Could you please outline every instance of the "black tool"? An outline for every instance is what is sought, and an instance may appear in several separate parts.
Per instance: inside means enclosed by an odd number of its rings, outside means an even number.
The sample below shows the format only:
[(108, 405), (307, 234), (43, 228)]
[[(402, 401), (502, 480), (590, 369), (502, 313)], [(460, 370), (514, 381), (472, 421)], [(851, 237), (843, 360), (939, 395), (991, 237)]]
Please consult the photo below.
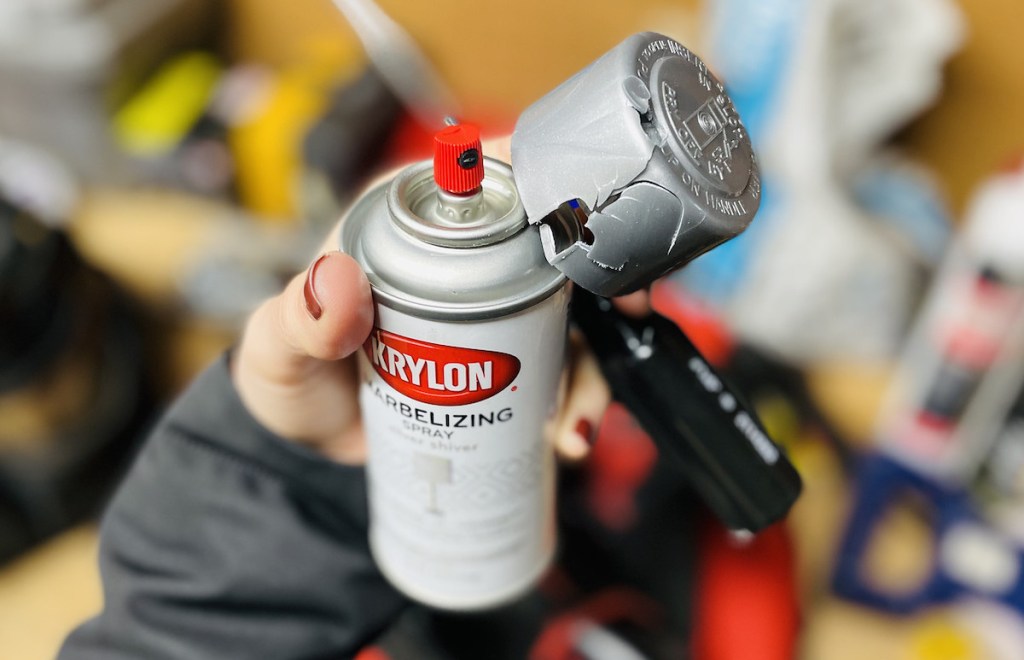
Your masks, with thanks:
[(800, 476), (778, 446), (772, 442), (755, 414), (718, 374), (677, 326), (656, 312), (638, 320), (622, 314), (607, 300), (576, 286), (572, 302), (572, 319), (587, 339), (612, 390), (613, 396), (627, 407), (656, 444), (663, 457), (670, 455), (701, 497), (729, 529), (757, 532), (784, 517), (803, 489)]

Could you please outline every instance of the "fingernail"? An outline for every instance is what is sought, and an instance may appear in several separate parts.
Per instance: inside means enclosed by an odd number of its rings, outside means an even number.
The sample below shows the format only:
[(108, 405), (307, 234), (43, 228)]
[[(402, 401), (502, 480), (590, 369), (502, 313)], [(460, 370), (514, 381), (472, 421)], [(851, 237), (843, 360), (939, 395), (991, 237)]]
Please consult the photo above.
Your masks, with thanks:
[(306, 309), (310, 316), (315, 320), (319, 320), (323, 312), (322, 307), (315, 290), (315, 280), (316, 272), (321, 264), (329, 255), (325, 253), (316, 259), (307, 271), (307, 276), (304, 287), (304, 296)]
[(581, 419), (576, 423), (575, 432), (585, 441), (588, 446), (592, 446), (597, 438), (593, 424), (587, 419)]

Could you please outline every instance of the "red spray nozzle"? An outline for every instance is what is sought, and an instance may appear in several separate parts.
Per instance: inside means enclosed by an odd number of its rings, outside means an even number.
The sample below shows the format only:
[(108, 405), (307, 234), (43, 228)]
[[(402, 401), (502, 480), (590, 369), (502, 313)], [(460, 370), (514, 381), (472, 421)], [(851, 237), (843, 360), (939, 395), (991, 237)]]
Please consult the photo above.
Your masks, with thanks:
[(434, 145), (434, 177), (438, 187), (449, 193), (461, 195), (474, 193), (480, 186), (484, 177), (484, 171), (479, 128), (472, 124), (457, 124), (446, 127), (435, 134)]

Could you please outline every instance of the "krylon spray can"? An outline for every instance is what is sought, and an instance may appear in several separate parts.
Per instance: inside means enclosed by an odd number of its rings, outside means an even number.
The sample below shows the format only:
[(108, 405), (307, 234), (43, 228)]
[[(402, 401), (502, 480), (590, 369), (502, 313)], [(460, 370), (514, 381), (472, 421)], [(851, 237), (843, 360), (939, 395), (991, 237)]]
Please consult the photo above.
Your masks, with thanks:
[[(406, 169), (388, 186), (372, 192), (354, 208), (344, 227), (343, 247), (359, 260), (374, 284), (377, 323), (361, 356), (361, 405), (368, 442), (372, 549), (379, 566), (391, 581), (410, 596), (437, 607), (460, 609), (483, 607), (506, 600), (524, 590), (547, 565), (554, 549), (554, 460), (541, 430), (559, 403), (556, 394), (564, 360), (568, 295), (566, 277), (547, 264), (535, 230), (529, 231), (508, 165), (486, 159), (477, 166), (485, 174), (480, 192), (464, 198), (436, 186), (430, 161)], [(464, 124), (452, 130), (468, 134), (472, 129)]]
[(359, 200), (343, 222), (340, 248), (358, 261), (373, 286), (376, 326), (360, 354), (360, 399), (367, 438), (371, 549), (383, 574), (405, 594), (434, 607), (463, 610), (496, 606), (526, 591), (548, 566), (555, 548), (553, 450), (545, 432), (558, 408), (565, 353), (569, 278), (600, 296), (627, 294), (745, 229), (757, 208), (761, 189), (749, 141), (723, 88), (698, 58), (672, 39), (652, 33), (634, 35), (529, 108), (520, 118), (512, 139), (513, 167), (482, 157), (476, 129), (468, 124), (447, 127), (436, 136), (435, 161), (415, 164)]

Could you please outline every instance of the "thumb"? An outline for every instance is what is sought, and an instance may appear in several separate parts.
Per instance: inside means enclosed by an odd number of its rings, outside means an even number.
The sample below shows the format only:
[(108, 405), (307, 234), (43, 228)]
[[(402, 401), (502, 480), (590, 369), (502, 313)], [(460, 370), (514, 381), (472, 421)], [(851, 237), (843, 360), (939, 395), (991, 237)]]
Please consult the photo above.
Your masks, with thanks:
[(354, 362), (343, 358), (353, 353), (368, 336), (373, 324), (373, 307), (369, 283), (354, 260), (340, 252), (329, 252), (317, 259), (304, 274), (295, 277), (281, 294), (265, 302), (251, 317), (232, 361), (232, 377), (240, 398), (254, 418), (281, 437), (300, 442), (340, 462), (357, 463), (364, 459), (365, 447), (359, 427)]
[(369, 282), (355, 261), (347, 255), (336, 251), (322, 254), (305, 273), (294, 277), (281, 294), (265, 302), (252, 316), (244, 334), (238, 357), (251, 370), (272, 381), (286, 385), (302, 379), (324, 362), (332, 362), (350, 355), (364, 342), (371, 330), (373, 322), (373, 308)]
[(369, 281), (352, 258), (339, 252), (329, 252), (315, 260), (305, 273), (295, 276), (283, 293), (263, 303), (250, 318), (232, 366), (234, 381), (247, 403), (256, 404), (263, 392), (286, 389), (308, 391), (314, 372), (334, 365), (336, 361), (351, 354), (368, 338), (375, 319)]

